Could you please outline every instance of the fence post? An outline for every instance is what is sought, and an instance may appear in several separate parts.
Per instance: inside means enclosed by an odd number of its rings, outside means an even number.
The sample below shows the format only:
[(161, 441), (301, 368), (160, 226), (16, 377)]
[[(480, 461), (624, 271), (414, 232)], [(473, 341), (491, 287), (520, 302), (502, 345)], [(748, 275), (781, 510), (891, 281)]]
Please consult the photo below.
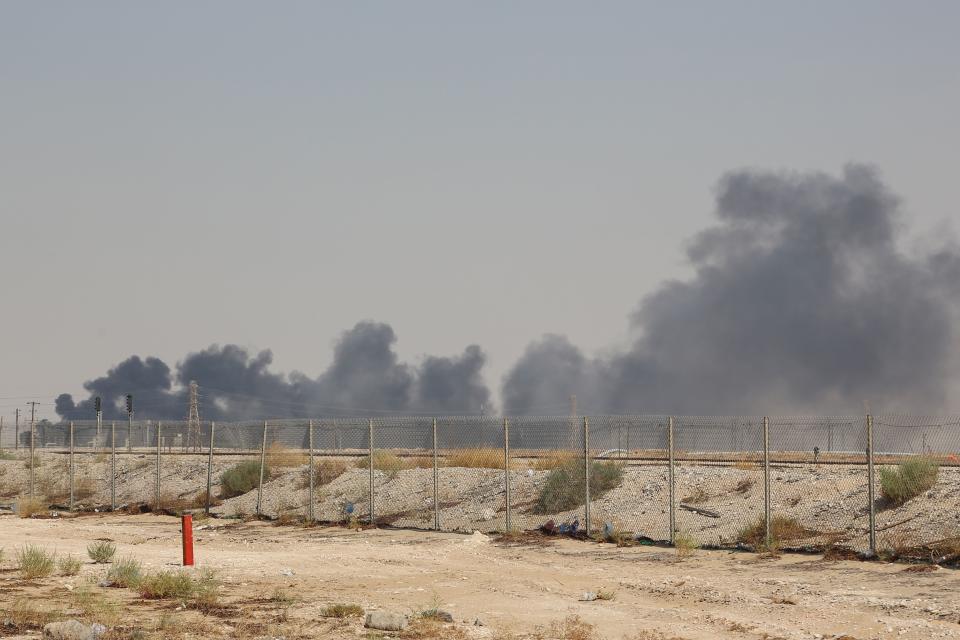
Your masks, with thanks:
[(308, 473), (309, 477), (308, 498), (309, 501), (307, 519), (308, 517), (308, 523), (313, 524), (315, 520), (314, 515), (314, 497), (315, 479), (314, 456), (313, 421), (311, 419), (308, 424), (308, 449), (309, 447), (308, 461), (309, 469)]
[(29, 452), (30, 456), (29, 483), (29, 493), (30, 497), (34, 497), (35, 491), (35, 429), (34, 422), (31, 418), (30, 431), (30, 448)]
[(210, 433), (208, 451), (208, 460), (207, 477), (206, 490), (205, 513), (209, 514), (211, 504), (212, 482), (212, 474), (214, 441), (215, 422), (210, 422)]
[(116, 434), (115, 421), (111, 421), (111, 511), (116, 511), (116, 440), (115, 436)]
[(769, 551), (771, 544), (772, 531), (771, 524), (771, 507), (770, 474), (769, 441), (769, 422), (768, 417), (763, 417), (764, 475), (764, 507), (765, 529), (765, 541), (766, 547)]
[(876, 555), (876, 534), (875, 491), (874, 468), (873, 433), (873, 419), (871, 414), (866, 415), (867, 439), (868, 486), (869, 516), (869, 549), (871, 555)]
[(590, 479), (591, 463), (589, 449), (589, 418), (584, 415), (583, 422), (583, 444), (584, 462), (585, 502), (584, 506), (585, 530), (588, 538), (591, 534), (590, 511)]
[(373, 420), (369, 418), (368, 427), (368, 456), (369, 478), (369, 522), (371, 525), (375, 524), (375, 486), (374, 463), (374, 437)]
[(434, 529), (440, 531), (439, 510), (438, 479), (438, 459), (437, 436), (437, 421), (435, 417), (432, 422), (432, 435), (433, 457), (433, 500), (434, 522)]
[(156, 444), (157, 448), (156, 453), (156, 484), (155, 511), (159, 511), (161, 507), (161, 449), (162, 445), (161, 430), (161, 422), (158, 420), (157, 425)]
[(510, 466), (509, 426), (509, 420), (504, 418), (503, 423), (504, 445), (504, 462), (505, 484), (505, 528), (506, 532), (511, 532), (511, 489)]
[(676, 520), (675, 477), (675, 458), (674, 435), (674, 419), (672, 416), (668, 418), (668, 459), (669, 469), (668, 473), (669, 525), (669, 541), (672, 546), (675, 542)]
[(267, 436), (267, 421), (263, 421), (263, 425), (259, 477), (256, 510), (256, 514), (258, 518), (261, 516), (262, 498), (262, 490), (264, 477), (265, 463), (265, 456)]
[(72, 512), (74, 510), (75, 488), (75, 471), (74, 448), (74, 425), (73, 421), (70, 421), (69, 426), (69, 505), (68, 510)]

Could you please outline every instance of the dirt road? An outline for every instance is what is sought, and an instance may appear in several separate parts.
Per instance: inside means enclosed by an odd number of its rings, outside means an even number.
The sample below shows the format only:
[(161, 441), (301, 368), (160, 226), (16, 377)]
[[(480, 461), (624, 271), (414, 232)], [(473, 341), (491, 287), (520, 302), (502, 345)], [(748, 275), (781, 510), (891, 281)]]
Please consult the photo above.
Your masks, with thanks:
[[(573, 615), (595, 626), (596, 638), (680, 638), (690, 640), (721, 638), (960, 638), (960, 573), (946, 568), (928, 572), (909, 571), (905, 565), (824, 560), (817, 556), (786, 555), (777, 559), (762, 559), (753, 554), (695, 550), (693, 556), (679, 561), (673, 549), (650, 547), (617, 548), (612, 545), (560, 540), (548, 546), (508, 545), (484, 536), (389, 530), (354, 531), (338, 528), (281, 527), (266, 523), (210, 520), (197, 524), (197, 556), (200, 567), (215, 567), (223, 581), (221, 610), (211, 614), (179, 609), (175, 602), (142, 599), (130, 590), (95, 586), (106, 576), (107, 566), (89, 564), (84, 550), (92, 540), (108, 538), (117, 542), (117, 557), (134, 556), (151, 570), (176, 568), (180, 555), (179, 521), (167, 516), (94, 515), (61, 520), (0, 517), (0, 546), (5, 549), (0, 585), (0, 605), (7, 610), (27, 600), (70, 616), (69, 595), (83, 584), (123, 607), (113, 625), (116, 637), (130, 637), (137, 628), (166, 637), (357, 638), (366, 634), (359, 619), (333, 620), (322, 617), (323, 608), (334, 602), (408, 613), (439, 606), (452, 612), (457, 624), (434, 637), (518, 638)], [(80, 575), (22, 581), (13, 569), (15, 550), (26, 542), (85, 559)], [(585, 591), (613, 593), (612, 600), (579, 601)], [(31, 632), (2, 626), (0, 636), (31, 637)]]

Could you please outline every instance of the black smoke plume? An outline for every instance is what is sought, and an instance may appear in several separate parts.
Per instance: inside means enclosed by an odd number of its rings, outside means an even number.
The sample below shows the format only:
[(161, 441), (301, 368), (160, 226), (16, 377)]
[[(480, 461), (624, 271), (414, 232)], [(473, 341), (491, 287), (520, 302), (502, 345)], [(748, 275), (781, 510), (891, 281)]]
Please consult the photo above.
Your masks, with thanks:
[(214, 346), (189, 355), (177, 365), (175, 374), (161, 359), (134, 356), (108, 371), (107, 375), (84, 384), (91, 396), (77, 403), (69, 393), (56, 398), (56, 411), (63, 419), (91, 419), (94, 415), (93, 396), (102, 396), (105, 419), (125, 419), (125, 394), (133, 393), (135, 414), (149, 419), (186, 419), (189, 385), (193, 379), (200, 385), (202, 418), (206, 420), (245, 420), (265, 418), (367, 415), (366, 411), (406, 413), (479, 413), (490, 403), (490, 394), (480, 374), (487, 357), (478, 346), (469, 346), (461, 356), (451, 358), (430, 356), (418, 367), (400, 362), (393, 349), (397, 338), (389, 325), (363, 321), (342, 335), (335, 348), (333, 363), (316, 379), (297, 372), (286, 375), (271, 372), (272, 354), (267, 349), (254, 355), (236, 345)]
[(922, 256), (902, 252), (903, 231), (898, 222), (898, 202), (869, 167), (848, 166), (839, 178), (819, 173), (807, 174), (740, 171), (727, 174), (718, 185), (716, 212), (720, 224), (697, 235), (686, 252), (696, 274), (689, 280), (668, 282), (643, 300), (630, 320), (636, 336), (629, 348), (608, 357), (589, 358), (563, 338), (548, 336), (532, 345), (505, 377), (502, 393), (506, 413), (538, 413), (537, 405), (560, 405), (574, 392), (584, 412), (610, 413), (751, 414), (760, 412), (857, 413), (865, 406), (940, 411), (947, 403), (951, 380), (955, 380), (956, 304), (960, 290), (960, 253), (946, 248)]

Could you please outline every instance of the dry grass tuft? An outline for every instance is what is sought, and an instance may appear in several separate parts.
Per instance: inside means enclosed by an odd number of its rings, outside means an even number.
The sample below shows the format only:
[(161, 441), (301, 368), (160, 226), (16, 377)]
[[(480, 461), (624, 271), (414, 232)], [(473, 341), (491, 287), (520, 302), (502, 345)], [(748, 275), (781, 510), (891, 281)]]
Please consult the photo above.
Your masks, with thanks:
[(58, 560), (58, 572), (64, 576), (73, 576), (79, 574), (82, 566), (81, 560), (71, 555), (64, 556), (61, 556)]
[[(771, 535), (772, 547), (779, 547), (780, 543), (798, 540), (809, 537), (813, 532), (807, 530), (796, 518), (780, 515), (774, 515), (771, 521)], [(758, 549), (766, 550), (766, 527), (765, 520), (763, 515), (752, 524), (744, 528), (738, 533), (737, 540), (744, 544), (750, 545)]]
[[(391, 473), (411, 468), (411, 465), (390, 451), (382, 450), (375, 450), (372, 457), (373, 469), (381, 471)], [(355, 467), (362, 469), (368, 469), (370, 465), (370, 458), (366, 456), (356, 460)]]
[[(325, 458), (314, 462), (314, 482), (316, 487), (327, 485), (336, 479), (348, 470), (348, 464), (342, 460)], [(301, 489), (309, 487), (309, 466), (304, 471), (298, 485)]]
[(677, 558), (685, 558), (690, 557), (699, 546), (695, 539), (688, 533), (681, 531), (677, 531), (674, 536), (674, 545), (676, 552)]
[(100, 540), (102, 541), (96, 541), (88, 545), (87, 550), (87, 554), (94, 563), (99, 564), (103, 564), (111, 562), (116, 552), (116, 546), (110, 541)]
[(117, 587), (134, 588), (138, 585), (142, 577), (142, 567), (139, 561), (131, 557), (120, 560), (112, 565), (107, 573), (106, 578), (112, 585)]
[(755, 470), (759, 467), (756, 462), (747, 460), (738, 460), (732, 465), (735, 469), (743, 471), (751, 471)]
[(936, 483), (940, 467), (934, 459), (920, 456), (905, 461), (900, 464), (895, 468), (880, 468), (880, 476), (881, 494), (887, 503), (893, 506), (899, 506), (932, 488)]
[(555, 450), (549, 452), (534, 460), (531, 468), (542, 471), (549, 471), (563, 467), (568, 464), (575, 457), (572, 451), (559, 450)]
[(279, 442), (274, 442), (267, 447), (266, 455), (267, 465), (272, 468), (286, 468), (303, 466), (308, 464), (309, 458), (303, 451), (291, 449)]
[(445, 467), (505, 469), (504, 450), (490, 447), (492, 448), (473, 448), (460, 450), (448, 456), (445, 460)]
[(566, 618), (562, 621), (552, 623), (549, 627), (538, 629), (533, 635), (533, 640), (601, 640), (594, 627), (594, 626), (582, 620), (579, 616), (574, 615)]
[(53, 572), (56, 565), (56, 555), (39, 546), (33, 545), (25, 545), (17, 550), (16, 557), (17, 568), (22, 578), (28, 580), (50, 576)]
[(754, 478), (742, 478), (737, 484), (734, 489), (735, 492), (741, 494), (745, 493), (751, 489), (754, 485)]
[(44, 514), (48, 511), (48, 506), (45, 500), (34, 497), (26, 497), (19, 500), (17, 504), (17, 515), (21, 518), (29, 518), (35, 515)]
[(711, 495), (699, 486), (692, 489), (691, 494), (681, 500), (681, 503), (690, 504), (701, 504), (706, 502), (710, 499)]
[(337, 603), (326, 606), (321, 612), (321, 616), (340, 619), (354, 617), (362, 617), (364, 614), (364, 609), (360, 605), (352, 604)]

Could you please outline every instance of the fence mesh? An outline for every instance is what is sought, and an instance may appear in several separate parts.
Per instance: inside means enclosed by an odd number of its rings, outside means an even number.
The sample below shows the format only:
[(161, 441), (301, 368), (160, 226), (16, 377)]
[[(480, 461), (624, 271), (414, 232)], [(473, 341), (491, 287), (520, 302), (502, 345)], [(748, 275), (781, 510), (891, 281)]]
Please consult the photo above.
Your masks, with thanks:
[[(540, 529), (560, 533), (591, 533), (609, 538), (662, 542), (681, 534), (707, 547), (764, 546), (769, 515), (771, 541), (783, 547), (823, 548), (838, 544), (864, 553), (871, 550), (871, 509), (875, 516), (876, 551), (889, 556), (936, 557), (960, 548), (960, 418), (883, 415), (826, 417), (680, 417), (655, 416), (543, 417), (390, 417), (201, 424), (192, 428), (187, 422), (140, 420), (21, 425), (18, 439), (7, 429), (0, 450), (0, 501), (13, 502), (31, 495), (62, 508), (183, 511), (206, 508), (209, 494), (212, 513), (226, 517), (259, 515), (284, 521), (338, 522), (466, 532)], [(875, 497), (869, 500), (868, 434), (872, 434)]]

